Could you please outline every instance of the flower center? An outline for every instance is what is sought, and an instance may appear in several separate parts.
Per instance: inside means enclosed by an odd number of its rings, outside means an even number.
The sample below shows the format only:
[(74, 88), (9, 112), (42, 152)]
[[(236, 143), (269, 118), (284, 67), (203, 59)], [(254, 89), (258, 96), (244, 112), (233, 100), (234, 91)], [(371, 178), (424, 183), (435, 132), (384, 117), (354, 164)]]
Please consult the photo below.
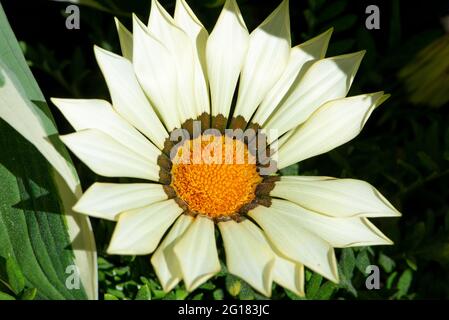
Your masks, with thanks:
[(256, 187), (262, 180), (257, 170), (256, 159), (249, 151), (244, 142), (224, 135), (218, 136), (207, 134), (203, 134), (194, 139), (185, 141), (176, 151), (171, 171), (172, 175), (171, 185), (179, 196), (188, 206), (192, 212), (206, 215), (212, 218), (229, 217), (237, 214), (240, 208), (254, 200)]

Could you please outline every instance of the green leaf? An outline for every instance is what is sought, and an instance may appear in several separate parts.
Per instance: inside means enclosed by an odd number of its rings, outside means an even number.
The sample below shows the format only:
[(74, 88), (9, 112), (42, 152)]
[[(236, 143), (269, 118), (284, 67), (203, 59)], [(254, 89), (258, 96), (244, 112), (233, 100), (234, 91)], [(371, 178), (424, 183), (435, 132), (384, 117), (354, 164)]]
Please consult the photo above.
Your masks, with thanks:
[(396, 271), (392, 273), (387, 279), (386, 284), (386, 288), (390, 290), (393, 286), (394, 281), (396, 278), (398, 274)]
[(395, 261), (384, 254), (382, 252), (379, 256), (379, 264), (381, 265), (385, 272), (389, 273), (392, 272), (395, 266)]
[(151, 293), (149, 288), (148, 285), (144, 284), (146, 285), (141, 286), (141, 288), (139, 289), (135, 298), (135, 300), (151, 300)]
[(15, 294), (19, 294), (24, 289), (25, 285), (25, 278), (20, 268), (12, 257), (8, 257), (6, 263), (6, 272), (7, 270), (8, 281)]
[(242, 288), (242, 282), (236, 277), (230, 274), (228, 274), (225, 279), (225, 282), (226, 288), (230, 295), (236, 297), (234, 296), (238, 296)]
[(223, 300), (224, 298), (224, 293), (222, 289), (218, 289), (214, 290), (213, 294), (214, 300)]
[(342, 255), (341, 253), (340, 263), (342, 267), (342, 271), (345, 276), (348, 280), (352, 278), (354, 267), (355, 269), (356, 261), (355, 256), (353, 251), (352, 248), (345, 248), (343, 249), (342, 250)]
[(6, 293), (2, 292), (0, 292), (0, 301), (3, 300), (17, 300), (14, 297)]
[(36, 296), (37, 292), (37, 288), (31, 288), (29, 289), (25, 289), (22, 294), (20, 298), (22, 300), (34, 300)]
[(176, 300), (185, 300), (189, 294), (189, 292), (183, 289), (179, 288), (175, 290), (175, 296)]
[(309, 281), (307, 282), (306, 287), (306, 297), (309, 299), (314, 299), (315, 295), (316, 295), (319, 289), (323, 279), (322, 276), (317, 273), (313, 273)]
[(320, 300), (329, 300), (332, 296), (332, 295), (337, 288), (337, 285), (329, 281), (327, 281), (324, 285), (320, 287), (319, 291), (317, 293), (314, 298)]
[(351, 248), (343, 249), (339, 264), (338, 265), (338, 269), (340, 280), (339, 287), (344, 289), (348, 291), (356, 297), (357, 297), (357, 291), (354, 287), (352, 283), (352, 277), (353, 271), (355, 267), (355, 260), (353, 252)]
[(115, 296), (111, 294), (107, 293), (104, 295), (104, 299), (107, 300), (118, 300), (120, 299)]
[(356, 262), (356, 266), (358, 270), (364, 274), (366, 274), (365, 273), (367, 266), (371, 264), (367, 250), (361, 250), (357, 255)]
[(193, 300), (202, 300), (204, 294), (202, 293), (198, 293), (200, 294), (196, 294), (192, 299)]
[[(26, 286), (38, 289), (37, 299), (71, 299), (96, 298), (97, 294), (96, 255), (95, 244), (88, 217), (74, 213), (71, 209), (81, 192), (78, 178), (64, 146), (56, 137), (58, 133), (45, 99), (27, 65), (20, 48), (0, 4), (0, 85), (0, 181), (0, 256), (13, 258), (24, 274)], [(76, 266), (79, 271), (80, 285), (75, 288), (68, 288), (65, 283), (69, 275), (66, 271), (69, 266)]]
[(413, 257), (408, 257), (406, 260), (407, 265), (414, 271), (417, 271), (418, 268), (416, 263), (416, 259)]
[(407, 294), (408, 291), (410, 287), (413, 277), (413, 275), (412, 270), (408, 269), (401, 274), (401, 275), (398, 281), (397, 287), (398, 289), (398, 296), (401, 297)]
[(239, 295), (238, 295), (240, 300), (254, 300), (255, 298), (255, 293), (251, 287), (245, 282), (241, 282), (242, 285), (241, 288)]
[(285, 175), (294, 176), (298, 175), (299, 171), (299, 164), (297, 163), (289, 166), (280, 170), (281, 175)]

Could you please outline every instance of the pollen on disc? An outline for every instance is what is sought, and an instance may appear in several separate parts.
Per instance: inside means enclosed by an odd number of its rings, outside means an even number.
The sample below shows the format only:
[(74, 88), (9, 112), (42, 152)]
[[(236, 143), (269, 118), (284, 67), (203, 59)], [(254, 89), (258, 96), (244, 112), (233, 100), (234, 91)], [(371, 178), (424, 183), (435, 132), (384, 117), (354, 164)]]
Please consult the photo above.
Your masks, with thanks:
[(255, 158), (248, 150), (245, 142), (226, 136), (217, 136), (204, 134), (192, 140), (188, 140), (177, 149), (176, 156), (172, 160), (173, 164), (172, 171), (172, 186), (178, 195), (188, 206), (191, 211), (215, 218), (235, 215), (241, 207), (255, 199), (255, 191), (257, 186), (262, 180), (257, 170)]

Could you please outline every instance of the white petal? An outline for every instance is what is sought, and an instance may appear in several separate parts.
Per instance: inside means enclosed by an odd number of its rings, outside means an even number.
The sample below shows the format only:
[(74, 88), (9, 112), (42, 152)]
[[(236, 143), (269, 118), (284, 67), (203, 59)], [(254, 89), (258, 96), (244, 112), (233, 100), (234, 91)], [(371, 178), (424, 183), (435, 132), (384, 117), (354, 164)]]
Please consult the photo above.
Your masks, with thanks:
[(273, 245), (283, 257), (305, 265), (312, 270), (319, 273), (331, 281), (338, 282), (338, 274), (336, 260), (334, 251), (330, 244), (306, 229), (301, 227), (296, 223), (295, 219), (283, 212), (271, 207), (259, 206), (248, 213), (262, 228), (270, 241)]
[(117, 30), (122, 53), (123, 57), (131, 61), (132, 61), (133, 51), (133, 40), (132, 33), (116, 18), (114, 18), (116, 25)]
[[(249, 222), (244, 222), (252, 225), (248, 229), (261, 245), (268, 245), (274, 255), (275, 261), (272, 273), (273, 281), (295, 293), (300, 296), (304, 296), (304, 265), (284, 258), (282, 256), (275, 247), (273, 247), (266, 237), (257, 226)], [(247, 256), (250, 257), (253, 253), (248, 253)], [(229, 270), (229, 263), (228, 268)]]
[(268, 244), (261, 241), (258, 237), (252, 234), (258, 232), (262, 236), (261, 231), (253, 223), (248, 220), (238, 223), (232, 220), (225, 222), (220, 222), (218, 225), (223, 239), (226, 256), (226, 264), (229, 272), (241, 278), (247, 282), (258, 291), (267, 296), (271, 296), (272, 274), (275, 261), (275, 256)]
[(165, 140), (168, 136), (167, 132), (150, 104), (138, 82), (134, 72), (133, 66), (130, 61), (115, 54), (95, 46), (94, 50), (96, 58), (104, 76), (110, 91), (113, 107), (120, 115), (150, 139), (158, 148), (162, 149)]
[(336, 217), (350, 217), (354, 216), (375, 217), (392, 217), (401, 215), (373, 186), (364, 181), (352, 179), (339, 179), (327, 177), (318, 177), (320, 180), (311, 180), (306, 177), (292, 176), (283, 176), (280, 181), (276, 182), (274, 189), (270, 193), (271, 196), (285, 199), (298, 204), (304, 208), (329, 216)]
[(194, 50), (194, 88), (196, 103), (196, 111), (198, 115), (200, 115), (205, 112), (210, 114), (209, 91), (206, 74), (206, 45), (208, 37), (208, 32), (204, 27), (188, 5), (185, 0), (177, 0), (174, 15), (174, 19), (178, 27), (180, 27), (188, 36), (191, 42), (191, 44)]
[(321, 59), (324, 57), (333, 29), (329, 29), (329, 30), (316, 37), (309, 40), (291, 49), (289, 59), (286, 67), (280, 78), (270, 90), (263, 100), (261, 104), (257, 110), (252, 122), (263, 126), (267, 120), (273, 113), (279, 105), (283, 98), (287, 95), (293, 84), (301, 79), (312, 60)]
[(146, 26), (133, 14), (133, 41), (134, 45), (133, 52), (133, 62), (134, 70), (139, 81), (150, 100), (169, 131), (180, 127), (182, 116), (178, 107), (178, 95), (177, 72), (175, 64), (175, 59), (167, 48), (151, 34)]
[(188, 291), (192, 291), (205, 282), (220, 271), (221, 267), (219, 262), (214, 230), (214, 222), (207, 217), (197, 216), (194, 221), (174, 247), (174, 252), (179, 262), (181, 269), (184, 282)]
[[(171, 54), (176, 69), (178, 88), (178, 102), (179, 114), (182, 116), (181, 123), (188, 119), (197, 117), (196, 112), (194, 88), (193, 84), (194, 80), (194, 50), (191, 41), (185, 32), (177, 26), (173, 19), (160, 4), (157, 0), (152, 0), (151, 10), (148, 24), (149, 32), (166, 47)], [(176, 95), (176, 92), (171, 93)]]
[(111, 105), (106, 100), (88, 99), (58, 99), (52, 98), (51, 100), (58, 108), (64, 116), (77, 131), (88, 129), (97, 129), (105, 133), (118, 142), (132, 150), (144, 158), (152, 161), (160, 155), (161, 151), (151, 143), (138, 131), (123, 119), (113, 110)]
[(249, 35), (237, 4), (235, 0), (227, 0), (215, 26), (208, 39), (206, 47), (206, 54), (207, 70), (210, 86), (212, 115), (216, 115), (221, 114), (228, 118), (232, 100), (237, 82), (247, 51), (249, 39)]
[(190, 225), (193, 222), (194, 218), (188, 215), (182, 214), (175, 223), (156, 250), (152, 255), (151, 262), (154, 268), (158, 278), (165, 292), (172, 290), (182, 279), (182, 273), (177, 259), (173, 251), (174, 246)]
[(277, 256), (273, 273), (273, 280), (277, 283), (283, 287), (288, 289), (293, 292), (299, 296), (303, 297), (305, 296), (304, 287), (305, 282), (304, 273), (304, 265), (299, 263), (295, 263), (289, 260)]
[(348, 218), (337, 218), (324, 216), (312, 211), (303, 208), (287, 200), (273, 199), (271, 208), (281, 212), (289, 220), (291, 224), (305, 229), (323, 239), (334, 247), (364, 246), (379, 245), (386, 245), (393, 243), (365, 218), (356, 217)]
[(156, 163), (157, 159), (150, 161), (115, 140), (108, 135), (96, 129), (89, 129), (66, 135), (60, 137), (67, 147), (92, 170), (100, 175), (108, 177), (128, 177), (146, 179), (157, 181), (159, 180), (159, 168)]
[(302, 123), (319, 107), (324, 103), (330, 100), (345, 97), (349, 90), (365, 51), (319, 60), (312, 65), (282, 104), (279, 109), (267, 123), (265, 129), (275, 129), (278, 131), (276, 135), (269, 137), (269, 142), (273, 141), (284, 133), (294, 128)]
[(110, 244), (107, 250), (107, 254), (134, 255), (143, 255), (152, 253), (155, 249), (166, 231), (183, 211), (176, 203), (173, 199), (155, 203), (146, 207), (122, 213), (115, 228)]
[(234, 114), (234, 116), (242, 115), (248, 122), (258, 106), (269, 91), (280, 77), (288, 62), (291, 46), (289, 10), (288, 0), (284, 0), (270, 16), (250, 34), (248, 50), (241, 74), (239, 87), (238, 98)]
[(103, 183), (94, 183), (81, 197), (73, 208), (75, 211), (95, 217), (111, 220), (117, 220), (119, 214), (123, 212), (142, 207), (167, 199), (167, 195), (160, 184), (133, 183), (129, 184)]
[(364, 125), (374, 108), (381, 104), (389, 96), (384, 96), (382, 92), (371, 94), (367, 94), (346, 98), (336, 100), (328, 102), (321, 107), (301, 126), (297, 129), (279, 149), (278, 154), (278, 168), (280, 169), (288, 166), (292, 164), (329, 151), (349, 141), (358, 135), (361, 131)]
[(258, 227), (253, 224), (248, 222), (243, 226), (251, 226), (248, 228), (246, 228), (261, 244), (268, 245), (272, 251), (275, 257), (275, 261), (274, 266), (272, 273), (273, 281), (286, 288), (292, 291), (300, 296), (304, 296), (304, 267), (302, 264), (293, 262), (282, 257), (275, 247), (271, 244), (263, 233)]

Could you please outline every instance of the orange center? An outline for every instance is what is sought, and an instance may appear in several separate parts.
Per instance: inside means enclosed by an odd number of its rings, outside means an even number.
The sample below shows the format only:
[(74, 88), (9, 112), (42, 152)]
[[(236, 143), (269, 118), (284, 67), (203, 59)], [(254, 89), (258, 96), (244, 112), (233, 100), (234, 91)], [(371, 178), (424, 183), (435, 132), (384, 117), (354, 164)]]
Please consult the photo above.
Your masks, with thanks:
[(172, 171), (172, 186), (180, 198), (185, 201), (191, 211), (214, 218), (231, 216), (237, 213), (241, 207), (254, 199), (256, 187), (263, 179), (258, 174), (254, 156), (249, 153), (246, 144), (241, 141), (225, 136), (215, 136), (206, 134), (185, 142), (178, 148), (175, 156), (172, 160), (173, 164)]

